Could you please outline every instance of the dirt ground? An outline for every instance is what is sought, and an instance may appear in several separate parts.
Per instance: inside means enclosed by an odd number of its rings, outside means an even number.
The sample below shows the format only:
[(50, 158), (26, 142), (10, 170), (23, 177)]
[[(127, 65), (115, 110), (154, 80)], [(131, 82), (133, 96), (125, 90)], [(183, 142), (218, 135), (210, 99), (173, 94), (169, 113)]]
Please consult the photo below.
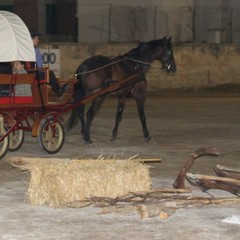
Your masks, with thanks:
[[(128, 101), (120, 127), (118, 142), (110, 143), (112, 127), (114, 122), (116, 99), (107, 99), (93, 123), (92, 134), (93, 146), (84, 145), (78, 132), (78, 127), (67, 134), (65, 143), (61, 151), (53, 156), (41, 151), (38, 146), (37, 141), (28, 134), (21, 149), (16, 152), (9, 152), (4, 159), (0, 161), (0, 206), (1, 210), (0, 219), (0, 240), (7, 240), (51, 239), (92, 240), (136, 239), (141, 240), (151, 239), (155, 240), (174, 239), (182, 240), (191, 239), (198, 240), (219, 239), (227, 239), (232, 240), (239, 239), (239, 233), (240, 225), (236, 224), (222, 223), (223, 218), (240, 215), (240, 205), (218, 206), (204, 206), (196, 208), (186, 208), (178, 210), (165, 221), (157, 217), (141, 219), (136, 212), (102, 214), (100, 208), (90, 207), (79, 209), (66, 208), (54, 209), (47, 206), (40, 206), (34, 207), (29, 205), (24, 201), (29, 175), (11, 166), (6, 161), (8, 157), (15, 156), (43, 157), (78, 158), (91, 157), (96, 158), (100, 156), (112, 156), (116, 158), (128, 158), (137, 154), (142, 158), (162, 158), (162, 163), (151, 163), (151, 174), (154, 189), (171, 187), (180, 169), (188, 157), (190, 153), (204, 146), (214, 146), (221, 152), (219, 157), (206, 156), (198, 159), (195, 163), (191, 171), (195, 173), (215, 175), (213, 169), (218, 163), (233, 168), (240, 168), (239, 156), (240, 152), (240, 98), (238, 94), (216, 94), (210, 93), (206, 94), (192, 93), (183, 94), (161, 93), (162, 94), (148, 96), (146, 103), (146, 113), (149, 130), (153, 139), (150, 143), (145, 143), (133, 99)], [(208, 191), (216, 197), (234, 197), (234, 195), (221, 191)], [(208, 195), (193, 187), (193, 194), (208, 197)]]

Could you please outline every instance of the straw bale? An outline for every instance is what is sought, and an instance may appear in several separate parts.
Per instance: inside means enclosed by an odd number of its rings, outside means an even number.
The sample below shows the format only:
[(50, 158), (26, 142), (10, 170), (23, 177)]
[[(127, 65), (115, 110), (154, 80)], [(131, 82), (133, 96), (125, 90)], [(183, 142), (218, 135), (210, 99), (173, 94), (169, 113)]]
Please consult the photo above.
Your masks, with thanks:
[(49, 160), (45, 159), (35, 159), (28, 160), (24, 158), (17, 165), (15, 158), (15, 166), (19, 167), (24, 170), (28, 170), (31, 174), (28, 189), (26, 194), (27, 200), (31, 205), (41, 205), (46, 204), (53, 207), (67, 206), (70, 202), (86, 200), (87, 199), (94, 196), (99, 197), (107, 197), (114, 198), (131, 192), (146, 191), (150, 190), (151, 182), (149, 171), (149, 167), (137, 161), (125, 160), (66, 160), (54, 159)]

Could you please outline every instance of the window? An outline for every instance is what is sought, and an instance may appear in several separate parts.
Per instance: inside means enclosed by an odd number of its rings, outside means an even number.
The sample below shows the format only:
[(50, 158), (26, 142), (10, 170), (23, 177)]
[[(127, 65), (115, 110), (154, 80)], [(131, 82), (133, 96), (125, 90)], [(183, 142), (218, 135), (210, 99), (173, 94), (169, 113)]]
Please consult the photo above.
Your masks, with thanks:
[(55, 4), (47, 4), (46, 7), (46, 26), (47, 34), (56, 34), (58, 33), (57, 28), (57, 5)]

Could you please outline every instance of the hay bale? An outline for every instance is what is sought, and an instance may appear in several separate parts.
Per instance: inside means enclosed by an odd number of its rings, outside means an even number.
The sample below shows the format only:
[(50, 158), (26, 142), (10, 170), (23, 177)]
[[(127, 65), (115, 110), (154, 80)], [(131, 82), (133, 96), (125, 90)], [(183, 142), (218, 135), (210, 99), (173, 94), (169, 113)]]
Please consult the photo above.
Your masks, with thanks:
[(22, 169), (30, 171), (31, 175), (28, 189), (26, 194), (27, 200), (31, 205), (41, 205), (46, 204), (52, 207), (66, 206), (72, 202), (85, 200), (93, 196), (100, 197), (107, 197), (114, 198), (131, 192), (146, 191), (150, 190), (151, 182), (149, 172), (149, 168), (141, 163), (136, 161), (124, 160), (63, 160), (57, 159), (53, 160), (41, 159), (35, 159), (25, 160), (26, 164), (21, 163), (20, 165), (14, 164)]

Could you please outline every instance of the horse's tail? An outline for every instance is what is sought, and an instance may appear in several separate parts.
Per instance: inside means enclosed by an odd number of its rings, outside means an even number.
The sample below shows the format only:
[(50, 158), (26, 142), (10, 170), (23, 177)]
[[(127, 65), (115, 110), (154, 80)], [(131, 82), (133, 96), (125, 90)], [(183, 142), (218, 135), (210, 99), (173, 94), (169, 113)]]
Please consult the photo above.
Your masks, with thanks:
[[(81, 101), (86, 95), (86, 89), (84, 85), (84, 77), (85, 79), (83, 72), (86, 71), (86, 66), (85, 64), (81, 64), (76, 71), (75, 75), (78, 80), (75, 84), (74, 87), (74, 91), (73, 96), (75, 104), (76, 103)], [(71, 113), (69, 118), (66, 123), (66, 129), (69, 130), (70, 130), (77, 125), (79, 117), (80, 117), (80, 112), (82, 112), (82, 117), (84, 117), (84, 104), (80, 104), (79, 106), (73, 109)]]
[(72, 129), (73, 127), (77, 125), (78, 121), (78, 113), (77, 109), (73, 109), (68, 120), (67, 121), (65, 127), (66, 125), (66, 130), (68, 131)]

